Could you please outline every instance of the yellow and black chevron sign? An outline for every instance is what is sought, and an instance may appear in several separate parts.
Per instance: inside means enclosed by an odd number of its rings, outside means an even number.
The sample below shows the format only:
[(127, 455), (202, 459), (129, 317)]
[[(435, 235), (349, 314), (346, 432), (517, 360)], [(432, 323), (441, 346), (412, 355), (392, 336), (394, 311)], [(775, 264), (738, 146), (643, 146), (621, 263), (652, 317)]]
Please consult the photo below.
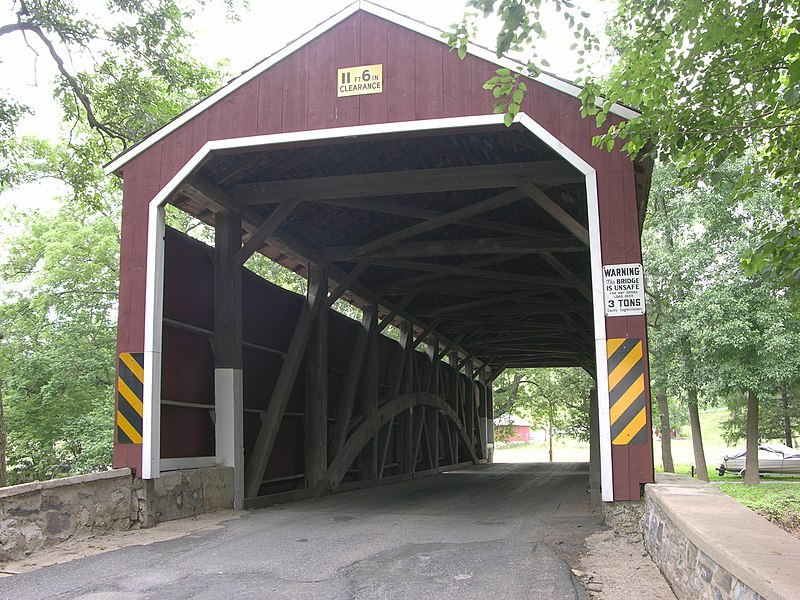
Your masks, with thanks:
[(117, 441), (122, 444), (141, 444), (143, 429), (143, 382), (144, 378), (143, 359), (143, 353), (121, 353), (119, 357), (117, 391)]
[(616, 338), (607, 340), (609, 398), (612, 445), (644, 444), (647, 440), (647, 422), (644, 389), (643, 346), (641, 338)]

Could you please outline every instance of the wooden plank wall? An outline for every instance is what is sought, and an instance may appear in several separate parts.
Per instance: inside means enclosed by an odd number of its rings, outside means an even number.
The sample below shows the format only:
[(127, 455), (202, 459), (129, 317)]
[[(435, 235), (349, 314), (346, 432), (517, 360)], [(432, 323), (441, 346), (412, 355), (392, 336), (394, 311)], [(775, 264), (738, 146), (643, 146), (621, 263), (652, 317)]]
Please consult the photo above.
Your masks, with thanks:
[[(169, 403), (162, 406), (161, 458), (174, 458), (215, 455), (214, 429), (211, 412), (214, 407), (214, 370), (213, 337), (201, 331), (212, 332), (214, 325), (213, 270), (213, 249), (168, 228), (166, 240), (165, 263), (164, 349), (162, 375), (162, 398)], [(280, 353), (288, 347), (305, 298), (274, 285), (245, 270), (243, 281), (244, 327), (244, 424), (245, 458), (250, 455), (261, 424), (261, 414), (266, 409), (282, 365)], [(268, 480), (285, 480), (263, 485), (260, 495), (279, 493), (303, 488), (305, 471), (303, 415), (305, 404), (305, 379), (301, 373), (295, 382), (264, 478)], [(349, 365), (349, 358), (356, 343), (360, 324), (331, 310), (329, 314), (328, 417), (331, 426), (337, 411)], [(386, 401), (393, 358), (402, 352), (398, 341), (379, 335), (377, 359), (377, 379), (382, 398)], [(420, 374), (414, 391), (421, 391), (430, 362), (424, 353), (413, 352), (415, 371)], [(396, 436), (390, 447), (387, 464), (400, 463), (400, 436)], [(448, 364), (441, 362), (439, 368), (454, 382), (456, 373)], [(454, 409), (457, 405), (452, 386), (445, 397)], [(386, 469), (385, 477), (400, 473), (398, 466)], [(353, 472), (344, 481), (357, 479)], [(450, 456), (443, 449), (438, 456)], [(444, 460), (440, 466), (451, 464)]]

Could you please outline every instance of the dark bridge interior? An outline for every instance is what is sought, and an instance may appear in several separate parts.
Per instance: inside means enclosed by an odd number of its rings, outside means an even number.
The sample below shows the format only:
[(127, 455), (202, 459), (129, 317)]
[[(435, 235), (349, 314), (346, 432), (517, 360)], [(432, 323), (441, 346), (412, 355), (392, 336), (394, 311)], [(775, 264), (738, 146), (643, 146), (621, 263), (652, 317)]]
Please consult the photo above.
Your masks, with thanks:
[(232, 209), (241, 214), (245, 249), (262, 253), (307, 278), (309, 263), (324, 265), (331, 280), (330, 291), (360, 307), (376, 304), (383, 322), (412, 323), (418, 341), (437, 339), (442, 357), (457, 349), (462, 366), (467, 359), (496, 373), (510, 367), (579, 366), (594, 371), (593, 333), (585, 182), (583, 175), (528, 131), (518, 126), (392, 135), (226, 151), (213, 154), (170, 202), (212, 226), (217, 212)]

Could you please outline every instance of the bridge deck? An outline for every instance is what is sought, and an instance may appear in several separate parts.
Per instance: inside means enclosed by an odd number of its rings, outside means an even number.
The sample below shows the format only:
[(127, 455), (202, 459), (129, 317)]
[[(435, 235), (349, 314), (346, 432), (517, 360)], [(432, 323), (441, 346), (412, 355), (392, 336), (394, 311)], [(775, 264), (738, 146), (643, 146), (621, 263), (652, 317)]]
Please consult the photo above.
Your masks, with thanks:
[(397, 598), (478, 599), (493, 597), (586, 598), (563, 559), (581, 550), (584, 538), (603, 525), (601, 517), (589, 509), (587, 464), (535, 464), (478, 465), (419, 480), (338, 494), (330, 497), (252, 511), (218, 529), (148, 546), (136, 546), (0, 580), (0, 598), (195, 598), (348, 599)]

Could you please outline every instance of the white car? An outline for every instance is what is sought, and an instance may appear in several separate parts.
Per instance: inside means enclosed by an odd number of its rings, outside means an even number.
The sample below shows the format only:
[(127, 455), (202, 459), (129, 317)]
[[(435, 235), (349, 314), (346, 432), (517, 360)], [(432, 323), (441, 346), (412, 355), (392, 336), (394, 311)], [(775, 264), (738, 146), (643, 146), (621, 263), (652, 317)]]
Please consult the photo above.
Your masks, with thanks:
[[(766, 473), (800, 474), (800, 451), (781, 444), (764, 444), (759, 446), (758, 456), (759, 472)], [(732, 454), (723, 456), (723, 462), (717, 470), (721, 477), (727, 472), (743, 475), (745, 469), (746, 449)]]

